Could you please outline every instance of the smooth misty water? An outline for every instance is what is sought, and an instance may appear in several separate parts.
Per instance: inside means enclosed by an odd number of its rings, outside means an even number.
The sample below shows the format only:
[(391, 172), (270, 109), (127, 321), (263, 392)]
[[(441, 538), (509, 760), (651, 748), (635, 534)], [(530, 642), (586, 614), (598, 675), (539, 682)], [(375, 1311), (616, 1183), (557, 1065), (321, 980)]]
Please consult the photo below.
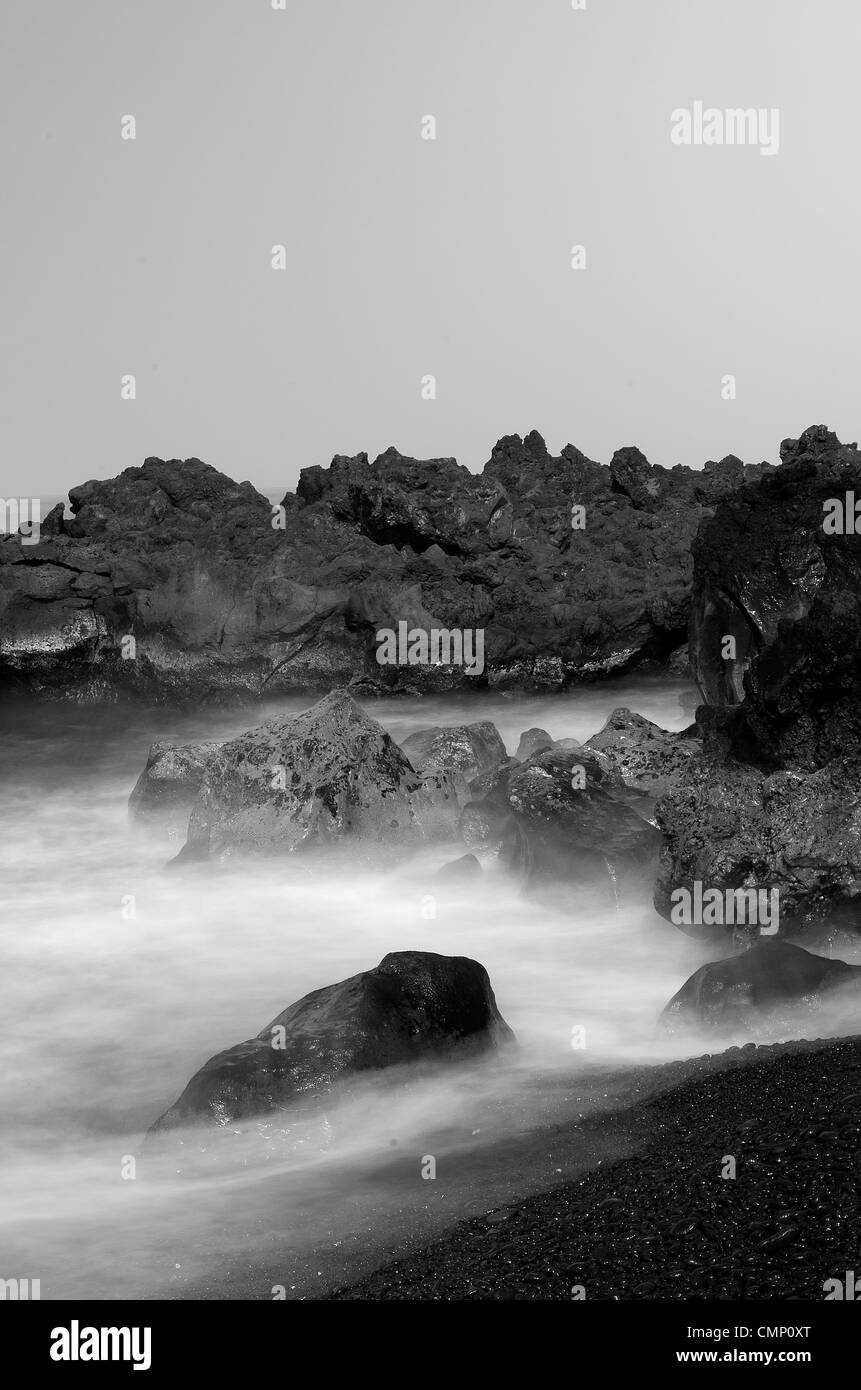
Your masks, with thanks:
[[(501, 876), (485, 875), (479, 887), (438, 893), (436, 918), (422, 916), (433, 868), (464, 851), (453, 845), (428, 850), (395, 871), (373, 872), (338, 861), (330, 875), (311, 874), (298, 859), (180, 876), (163, 871), (177, 844), (129, 823), (125, 804), (154, 738), (225, 738), (275, 712), (303, 709), (311, 701), (301, 697), (250, 710), (177, 715), (159, 711), (15, 705), (3, 711), (0, 853), (5, 899), (0, 943), (5, 1000), (0, 1058), (0, 1277), (41, 1278), (43, 1298), (229, 1294), (266, 1297), (274, 1280), (299, 1297), (326, 1287), (409, 1240), (422, 1240), (459, 1216), (558, 1181), (577, 1166), (578, 1143), (572, 1120), (625, 1095), (605, 1074), (685, 1052), (655, 1028), (660, 1008), (704, 958), (702, 950), (656, 916), (649, 902), (557, 912), (526, 902)], [(256, 1033), (286, 1005), (309, 991), (375, 965), (387, 951), (413, 948), (473, 956), (488, 968), (500, 1009), (521, 1043), (509, 1059), (414, 1080), (396, 1073), (369, 1078), (322, 1111), (228, 1136), (218, 1162), (192, 1177), (142, 1148), (142, 1135), (209, 1055)], [(523, 729), (538, 724), (557, 737), (587, 738), (617, 704), (627, 704), (670, 730), (690, 721), (687, 684), (642, 677), (544, 699), (500, 696), (364, 703), (398, 740), (429, 724), (491, 718), (512, 752)], [(420, 1180), (420, 1159), (430, 1153), (438, 1160), (438, 1182)], [(586, 1049), (572, 1049), (572, 1028), (586, 1027)], [(132, 1157), (138, 1177), (123, 1179)]]

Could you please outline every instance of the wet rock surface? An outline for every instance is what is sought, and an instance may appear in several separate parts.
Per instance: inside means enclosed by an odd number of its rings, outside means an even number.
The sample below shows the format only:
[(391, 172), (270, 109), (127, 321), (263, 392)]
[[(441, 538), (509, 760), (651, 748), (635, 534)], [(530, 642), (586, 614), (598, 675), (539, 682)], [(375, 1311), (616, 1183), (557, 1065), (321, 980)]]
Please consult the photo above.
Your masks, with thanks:
[[(727, 493), (700, 527), (693, 546), (694, 584), (689, 633), (690, 662), (706, 702), (696, 712), (696, 739), (685, 780), (673, 779), (662, 788), (654, 816), (665, 838), (654, 894), (656, 910), (670, 917), (674, 890), (772, 888), (779, 891), (780, 931), (793, 933), (825, 921), (857, 931), (861, 925), (861, 714), (857, 694), (861, 669), (861, 536), (855, 534), (854, 497), (861, 494), (861, 457), (855, 444), (844, 445), (824, 426), (814, 426), (781, 444), (781, 468), (747, 475), (743, 486)], [(690, 935), (721, 935), (704, 923), (679, 922)]]
[[(693, 546), (694, 582), (690, 631), (690, 661), (707, 704), (719, 707), (742, 706), (742, 719), (730, 725), (730, 747), (745, 761), (760, 760), (765, 767), (819, 768), (834, 758), (859, 752), (861, 713), (857, 696), (861, 667), (861, 536), (854, 534), (854, 512), (850, 506), (846, 535), (825, 530), (828, 501), (845, 502), (846, 494), (861, 496), (861, 457), (855, 445), (844, 445), (824, 426), (815, 426), (781, 445), (782, 466), (722, 500), (700, 529)], [(735, 640), (735, 657), (726, 658), (723, 641), (728, 635)]]
[[(594, 463), (570, 444), (553, 457), (538, 432), (501, 438), (480, 475), (447, 458), (417, 461), (389, 448), (377, 458), (336, 456), (328, 468), (303, 468), (295, 493), (285, 494), (278, 513), (250, 483), (238, 483), (198, 459), (146, 459), (142, 466), (70, 489), (71, 520), (56, 508), (45, 518), (39, 544), (23, 546), (17, 537), (0, 538), (0, 686), (76, 700), (115, 699), (124, 694), (171, 703), (257, 697), (299, 690), (320, 691), (352, 682), (378, 693), (445, 690), (475, 684), (548, 691), (671, 654), (685, 638), (692, 579), (691, 542), (701, 520), (736, 475), (721, 464), (708, 471), (653, 466), (636, 450), (619, 450), (611, 466)], [(487, 633), (483, 673), (471, 677), (459, 666), (379, 666), (375, 633), (402, 622), (425, 629), (482, 629)], [(571, 530), (573, 502), (586, 507), (586, 529)]]
[(167, 742), (156, 742), (151, 746), (145, 767), (129, 798), (129, 812), (136, 819), (145, 821), (166, 818), (177, 821), (187, 817), (196, 799), (208, 764), (220, 746), (216, 741), (193, 744), (174, 744)]
[(566, 854), (587, 849), (612, 859), (648, 860), (657, 850), (659, 835), (631, 805), (631, 800), (601, 762), (583, 749), (567, 752), (551, 750), (536, 754), (509, 775), (504, 791), (506, 803), (525, 828), (530, 839), (537, 867), (549, 869), (557, 860), (562, 873)]
[(554, 741), (545, 729), (534, 727), (523, 732), (520, 736), (514, 757), (517, 761), (522, 762), (527, 760), (536, 753), (546, 751), (554, 746)]
[(474, 854), (495, 859), (533, 895), (552, 895), (560, 888), (603, 888), (611, 900), (623, 879), (644, 880), (653, 874), (661, 843), (660, 834), (648, 819), (652, 803), (641, 792), (625, 787), (620, 773), (605, 754), (578, 746), (571, 750), (555, 746), (531, 755), (524, 763), (513, 760), (499, 767), (493, 777), (472, 784), (473, 799), (464, 806), (460, 821), (461, 838)]
[(381, 726), (367, 715), (346, 691), (335, 691), (297, 716), (273, 719), (222, 745), (209, 761), (189, 818), (188, 839), (177, 860), (186, 862), (238, 854), (283, 854), (348, 838), (386, 851), (393, 847), (415, 845), (456, 836), (461, 803), (453, 780), (433, 769), (420, 774)]
[[(707, 757), (691, 758), (684, 783), (673, 786), (656, 804), (655, 817), (664, 837), (654, 896), (655, 908), (669, 919), (673, 890), (692, 887), (695, 881), (720, 890), (763, 885), (779, 889), (780, 932), (796, 931), (829, 919), (856, 932), (861, 927), (861, 772), (855, 760), (836, 760), (823, 769), (809, 773), (780, 770), (769, 775), (749, 765)], [(716, 938), (728, 935), (723, 929), (681, 925), (689, 935)]]
[(619, 707), (612, 712), (602, 729), (587, 740), (585, 747), (603, 754), (612, 760), (626, 784), (656, 795), (660, 794), (677, 785), (684, 786), (691, 759), (702, 747), (695, 729), (672, 733), (624, 707)]
[(461, 1060), (511, 1044), (514, 1036), (500, 1015), (486, 970), (476, 960), (409, 951), (388, 954), (376, 968), (310, 993), (283, 1011), (258, 1036), (212, 1057), (192, 1079), (177, 1101), (151, 1128), (157, 1132), (196, 1122), (220, 1127), (280, 1110), (299, 1100), (306, 1101), (358, 1073), (405, 1063)]
[[(690, 1081), (630, 1109), (617, 1120), (637, 1142), (637, 1154), (597, 1168), (576, 1182), (561, 1182), (542, 1195), (496, 1209), (459, 1225), (446, 1237), (333, 1294), (335, 1299), (546, 1300), (597, 1299), (749, 1300), (825, 1299), (824, 1283), (857, 1269), (861, 1190), (861, 1038), (738, 1049), (693, 1063)], [(736, 1177), (721, 1177), (732, 1157)]]
[(793, 944), (772, 939), (760, 939), (752, 946), (724, 959), (706, 964), (695, 972), (669, 1002), (661, 1016), (665, 1026), (703, 1026), (715, 1030), (757, 1032), (770, 1019), (790, 1018), (804, 1011), (814, 1015), (821, 1007), (825, 996), (836, 990), (850, 991), (856, 1011), (861, 1007), (861, 967), (811, 953)]
[(507, 760), (506, 748), (492, 721), (484, 720), (469, 725), (434, 727), (416, 732), (404, 740), (399, 746), (417, 772), (434, 771), (444, 773), (465, 787), (484, 772), (491, 772)]

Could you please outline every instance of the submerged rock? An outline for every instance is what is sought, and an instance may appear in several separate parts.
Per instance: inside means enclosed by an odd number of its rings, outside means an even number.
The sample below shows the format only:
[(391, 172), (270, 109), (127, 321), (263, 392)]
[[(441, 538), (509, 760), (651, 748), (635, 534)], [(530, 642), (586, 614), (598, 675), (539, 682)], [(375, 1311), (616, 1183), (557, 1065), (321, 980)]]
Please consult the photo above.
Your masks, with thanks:
[(222, 745), (209, 761), (189, 819), (187, 842), (178, 859), (191, 860), (245, 853), (284, 854), (346, 838), (374, 845), (381, 850), (455, 837), (461, 805), (455, 783), (439, 772), (418, 773), (381, 725), (366, 715), (346, 691), (335, 691), (299, 715), (271, 720)]
[(660, 844), (660, 833), (632, 807), (632, 793), (623, 788), (617, 773), (608, 771), (598, 754), (582, 748), (572, 751), (550, 750), (538, 754), (509, 774), (503, 794), (529, 845), (529, 882), (532, 887), (550, 888), (554, 883), (585, 884), (627, 871), (651, 869), (656, 860)]
[(604, 754), (578, 746), (571, 751), (555, 746), (519, 763), (513, 760), (499, 769), (493, 782), (483, 784), (484, 794), (467, 803), (461, 815), (461, 837), (478, 859), (495, 863), (518, 879), (530, 895), (552, 896), (559, 890), (600, 888), (614, 900), (622, 881), (633, 874), (638, 878), (653, 872), (661, 840), (659, 832), (637, 808), (642, 801), (644, 813), (650, 806), (643, 793), (625, 787), (618, 771)]
[(312, 992), (284, 1010), (254, 1038), (215, 1055), (195, 1074), (177, 1101), (154, 1123), (153, 1132), (191, 1123), (223, 1126), (284, 1110), (295, 1102), (326, 1093), (334, 1085), (360, 1073), (404, 1063), (433, 1062), (451, 1063), (494, 1051), (514, 1041), (513, 1035), (499, 1013), (486, 969), (474, 960), (416, 951), (389, 953), (376, 968)]
[(736, 955), (704, 965), (694, 973), (670, 1001), (661, 1015), (664, 1024), (670, 1027), (697, 1025), (709, 1028), (755, 1030), (767, 1017), (801, 1006), (813, 1012), (820, 1007), (825, 996), (839, 987), (861, 989), (861, 966), (854, 966), (840, 960), (821, 957), (787, 942), (765, 939)]
[(454, 883), (464, 881), (470, 881), (480, 876), (482, 872), (481, 864), (474, 854), (468, 853), (455, 860), (442, 865), (437, 872), (437, 878), (448, 883)]
[(467, 802), (462, 811), (460, 821), (460, 836), (477, 862), (501, 868), (522, 882), (527, 878), (531, 865), (531, 854), (525, 830), (511, 813), (500, 796), (494, 795)]

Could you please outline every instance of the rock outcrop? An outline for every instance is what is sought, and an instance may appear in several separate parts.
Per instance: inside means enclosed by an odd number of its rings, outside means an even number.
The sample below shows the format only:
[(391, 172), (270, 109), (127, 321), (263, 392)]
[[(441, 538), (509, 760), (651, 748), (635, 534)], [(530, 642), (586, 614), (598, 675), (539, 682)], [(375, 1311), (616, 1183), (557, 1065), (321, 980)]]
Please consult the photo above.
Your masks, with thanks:
[(475, 960), (416, 951), (389, 953), (376, 968), (306, 995), (277, 1016), (256, 1037), (215, 1055), (196, 1073), (179, 1098), (152, 1127), (157, 1132), (195, 1123), (221, 1127), (283, 1111), (297, 1101), (308, 1101), (361, 1073), (405, 1063), (450, 1063), (493, 1052), (515, 1041), (499, 1012), (486, 970)]
[[(655, 889), (655, 905), (662, 914), (671, 918), (671, 895), (677, 888), (693, 889), (694, 882), (722, 890), (757, 887), (778, 890), (780, 935), (829, 920), (849, 930), (861, 931), (861, 778), (857, 764), (837, 762), (810, 774), (782, 770), (768, 775), (745, 765), (697, 759), (690, 763), (686, 784), (675, 787), (657, 802), (656, 819), (665, 837)], [(727, 938), (732, 928), (679, 924), (688, 935)]]
[[(348, 685), (379, 693), (491, 686), (551, 691), (672, 653), (686, 638), (692, 573), (690, 546), (700, 520), (738, 476), (727, 460), (707, 471), (651, 466), (636, 449), (619, 450), (610, 466), (596, 464), (569, 444), (555, 457), (537, 432), (500, 439), (480, 475), (447, 458), (417, 461), (389, 449), (372, 463), (362, 454), (303, 469), (295, 494), (287, 494), (277, 510), (247, 482), (239, 484), (197, 459), (148, 460), (110, 480), (89, 482), (70, 490), (71, 520), (56, 508), (43, 523), (39, 544), (25, 546), (17, 536), (0, 539), (0, 686), (78, 700), (111, 699), (126, 694), (171, 702), (259, 696)], [(449, 651), (449, 664), (379, 665), (376, 633), (402, 623), (424, 630), (484, 632), (483, 669), (470, 676)], [(585, 526), (572, 529), (572, 504), (585, 507)]]
[(779, 890), (781, 932), (828, 919), (861, 930), (861, 708), (857, 695), (861, 673), (861, 536), (855, 534), (854, 496), (861, 496), (861, 457), (855, 445), (844, 445), (822, 425), (781, 446), (782, 465), (724, 498), (701, 527), (693, 547), (695, 567), (690, 636), (690, 659), (706, 703), (696, 711), (703, 752), (691, 759), (689, 786), (670, 789), (655, 811), (666, 839), (655, 895), (657, 909), (667, 914), (672, 890), (697, 881), (720, 889), (762, 886)]
[(781, 444), (782, 466), (725, 498), (700, 528), (693, 547), (694, 581), (690, 636), (690, 661), (707, 705), (733, 712), (730, 719), (713, 714), (707, 732), (724, 750), (768, 768), (791, 767), (809, 771), (861, 748), (861, 705), (857, 694), (861, 677), (861, 536), (854, 533), (854, 508), (850, 505), (847, 534), (826, 529), (833, 500), (845, 515), (847, 494), (861, 498), (861, 457), (855, 445), (844, 445), (822, 425)]

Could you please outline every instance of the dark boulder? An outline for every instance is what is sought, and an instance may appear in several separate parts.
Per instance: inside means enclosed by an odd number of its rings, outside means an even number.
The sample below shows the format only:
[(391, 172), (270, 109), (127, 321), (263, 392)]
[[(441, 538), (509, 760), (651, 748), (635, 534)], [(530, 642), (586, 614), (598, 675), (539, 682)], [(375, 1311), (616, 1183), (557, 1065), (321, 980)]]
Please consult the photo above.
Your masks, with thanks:
[(461, 838), (481, 862), (494, 862), (517, 878), (531, 895), (554, 897), (558, 890), (597, 889), (614, 895), (624, 879), (653, 873), (661, 835), (646, 817), (651, 805), (643, 793), (625, 787), (618, 771), (604, 754), (577, 746), (574, 750), (551, 749), (535, 754), (524, 764), (513, 760), (500, 770), (485, 794), (466, 803), (461, 815)]
[(504, 795), (508, 806), (526, 836), (530, 852), (530, 883), (534, 886), (549, 886), (556, 882), (580, 884), (607, 877), (608, 861), (614, 870), (647, 869), (656, 861), (660, 840), (659, 832), (632, 807), (633, 795), (621, 787), (617, 776), (609, 776), (598, 755), (583, 749), (567, 752), (553, 749), (539, 754), (509, 774)]
[(825, 530), (828, 504), (853, 494), (861, 500), (861, 458), (855, 445), (844, 445), (822, 425), (781, 446), (782, 466), (719, 501), (713, 516), (702, 523), (693, 546), (694, 580), (690, 633), (690, 659), (706, 703), (719, 708), (740, 707), (740, 717), (732, 721), (713, 719), (711, 727), (738, 758), (770, 767), (819, 768), (833, 758), (861, 751), (861, 706), (857, 694), (861, 680), (861, 535), (854, 534), (854, 513), (849, 519), (851, 534), (832, 534)]
[(814, 1014), (821, 1008), (826, 995), (844, 987), (855, 992), (861, 987), (861, 968), (836, 959), (826, 959), (787, 942), (764, 939), (738, 954), (704, 965), (692, 975), (666, 1006), (661, 1017), (664, 1025), (673, 1028), (696, 1026), (719, 1030), (756, 1031), (767, 1021), (772, 1022), (794, 1016), (799, 1009)]
[(326, 1095), (334, 1085), (361, 1073), (405, 1063), (451, 1063), (492, 1052), (514, 1041), (513, 1035), (499, 1013), (486, 970), (476, 960), (410, 951), (387, 954), (376, 968), (312, 992), (284, 1010), (254, 1038), (214, 1055), (193, 1077), (177, 1101), (152, 1127), (157, 1132), (192, 1123), (226, 1126), (280, 1112), (290, 1105)]

